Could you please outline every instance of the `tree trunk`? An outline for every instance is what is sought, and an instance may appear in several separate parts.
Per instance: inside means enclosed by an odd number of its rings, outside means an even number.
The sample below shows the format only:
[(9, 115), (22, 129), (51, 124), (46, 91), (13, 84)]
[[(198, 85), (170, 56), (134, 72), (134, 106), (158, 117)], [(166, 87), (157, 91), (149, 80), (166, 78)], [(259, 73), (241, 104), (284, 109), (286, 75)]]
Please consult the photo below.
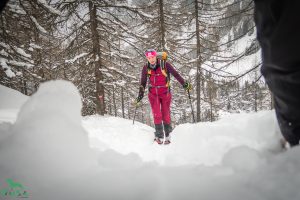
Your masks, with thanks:
[(124, 101), (124, 89), (125, 88), (121, 87), (121, 101), (122, 113), (122, 117), (125, 118), (125, 114)]
[(104, 87), (101, 81), (103, 81), (103, 75), (101, 71), (100, 70), (102, 66), (101, 60), (100, 43), (99, 35), (97, 31), (97, 23), (96, 6), (91, 2), (89, 2), (90, 19), (92, 40), (93, 50), (92, 50), (94, 61), (94, 73), (95, 77), (96, 93), (95, 91), (96, 100), (95, 105), (96, 103), (96, 113), (102, 115), (106, 114), (105, 113), (105, 103), (104, 99), (105, 99)]
[(214, 119), (213, 112), (213, 107), (212, 100), (211, 98), (210, 107), (210, 121), (211, 123)]
[(117, 117), (117, 110), (116, 101), (115, 92), (115, 88), (114, 85), (112, 89), (113, 91), (113, 102), (114, 112), (114, 116)]
[(127, 112), (128, 116), (128, 119), (131, 119), (130, 115), (131, 116), (130, 110), (131, 112), (130, 107), (130, 97), (127, 91), (127, 105), (128, 111), (127, 109), (128, 114)]
[(271, 98), (270, 108), (271, 110), (274, 109), (274, 97), (273, 93), (269, 90)]
[(255, 82), (254, 85), (254, 109), (256, 113), (258, 111), (257, 106), (258, 108), (257, 100), (258, 102), (258, 96), (257, 94), (258, 90), (257, 92), (257, 86)]
[(111, 97), (111, 93), (107, 96), (109, 96), (109, 101), (107, 102), (109, 102), (107, 106), (108, 106), (107, 110), (108, 108), (108, 113), (111, 117), (112, 115), (112, 102), (110, 101)]
[(166, 51), (165, 44), (165, 28), (164, 13), (163, 4), (163, 0), (159, 0), (160, 20), (161, 37), (161, 41), (160, 45), (161, 45), (160, 47), (162, 51)]
[(201, 64), (200, 47), (200, 34), (199, 23), (198, 19), (199, 19), (198, 13), (199, 11), (198, 0), (195, 0), (195, 5), (196, 25), (196, 29), (197, 51), (196, 50), (197, 62), (196, 66), (197, 68), (196, 83), (196, 87), (197, 103), (196, 101), (197, 107), (197, 117), (196, 121), (199, 122), (201, 121), (201, 79), (200, 81), (201, 75)]
[(28, 95), (27, 84), (26, 80), (24, 78), (22, 82), (23, 82), (23, 86), (24, 90), (23, 88), (23, 94)]

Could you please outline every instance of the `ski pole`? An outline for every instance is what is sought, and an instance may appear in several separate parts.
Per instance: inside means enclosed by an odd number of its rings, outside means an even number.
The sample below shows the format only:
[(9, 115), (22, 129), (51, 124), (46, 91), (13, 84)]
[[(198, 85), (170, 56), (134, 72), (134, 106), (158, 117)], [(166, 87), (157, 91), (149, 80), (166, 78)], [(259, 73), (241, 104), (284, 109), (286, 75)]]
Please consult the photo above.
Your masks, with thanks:
[(134, 125), (136, 114), (137, 106), (136, 104), (135, 109), (133, 121), (133, 125)]
[(193, 119), (193, 123), (195, 123), (194, 111), (193, 110), (191, 98), (189, 90), (188, 91), (188, 95), (189, 99), (192, 112)]

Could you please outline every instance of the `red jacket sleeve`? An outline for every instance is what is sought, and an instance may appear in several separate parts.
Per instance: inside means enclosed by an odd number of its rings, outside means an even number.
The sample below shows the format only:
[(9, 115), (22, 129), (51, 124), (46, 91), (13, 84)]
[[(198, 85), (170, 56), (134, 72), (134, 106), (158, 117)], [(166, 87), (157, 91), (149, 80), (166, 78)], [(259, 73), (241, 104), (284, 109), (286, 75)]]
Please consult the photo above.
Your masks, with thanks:
[(140, 82), (139, 95), (139, 96), (143, 97), (144, 95), (145, 88), (147, 83), (147, 66), (145, 65), (142, 70)]
[(166, 62), (166, 67), (168, 72), (174, 76), (181, 85), (183, 85), (185, 81), (184, 80), (180, 75), (170, 63)]

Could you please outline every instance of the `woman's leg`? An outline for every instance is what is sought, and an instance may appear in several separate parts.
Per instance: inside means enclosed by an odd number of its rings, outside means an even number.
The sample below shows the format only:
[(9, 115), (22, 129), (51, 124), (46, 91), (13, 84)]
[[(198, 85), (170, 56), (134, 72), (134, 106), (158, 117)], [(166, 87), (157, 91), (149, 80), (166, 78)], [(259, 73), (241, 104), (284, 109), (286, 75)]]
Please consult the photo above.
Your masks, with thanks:
[(151, 107), (154, 120), (154, 124), (161, 124), (162, 122), (162, 113), (160, 107), (160, 98), (156, 95), (154, 95), (150, 93), (149, 92), (148, 96)]
[(170, 108), (172, 96), (170, 92), (167, 93), (162, 95), (161, 96), (161, 106), (162, 120), (164, 124), (169, 124), (171, 123), (170, 112)]

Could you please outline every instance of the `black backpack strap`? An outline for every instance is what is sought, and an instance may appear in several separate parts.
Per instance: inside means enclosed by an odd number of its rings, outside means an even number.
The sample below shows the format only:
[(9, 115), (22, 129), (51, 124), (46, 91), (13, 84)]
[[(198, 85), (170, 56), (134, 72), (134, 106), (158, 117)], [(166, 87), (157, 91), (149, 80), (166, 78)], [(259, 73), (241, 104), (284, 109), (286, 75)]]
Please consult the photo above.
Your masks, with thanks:
[(160, 63), (161, 70), (165, 72), (166, 74), (166, 83), (169, 89), (170, 92), (170, 74), (168, 70), (167, 69), (166, 65), (166, 61), (162, 59), (161, 58)]

